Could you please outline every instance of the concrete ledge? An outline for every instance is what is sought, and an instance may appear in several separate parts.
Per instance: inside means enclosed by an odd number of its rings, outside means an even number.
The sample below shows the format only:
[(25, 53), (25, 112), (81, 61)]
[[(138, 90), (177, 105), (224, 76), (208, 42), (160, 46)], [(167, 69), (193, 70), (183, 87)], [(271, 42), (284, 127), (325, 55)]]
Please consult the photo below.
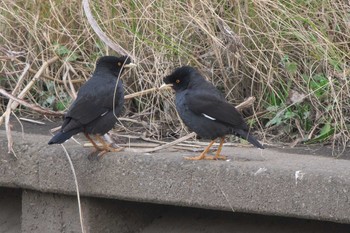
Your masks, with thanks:
[[(349, 196), (350, 182), (350, 161), (306, 155), (288, 154), (272, 149), (259, 150), (252, 148), (224, 148), (223, 153), (229, 156), (230, 161), (185, 161), (182, 156), (196, 154), (185, 152), (162, 152), (151, 154), (110, 153), (98, 161), (91, 161), (86, 158), (91, 149), (85, 149), (77, 145), (67, 143), (67, 148), (72, 158), (77, 174), (81, 194), (85, 196), (102, 197), (115, 199), (183, 206), (269, 215), (273, 215), (339, 222), (344, 223), (350, 223), (350, 200)], [(48, 137), (37, 135), (25, 135), (13, 133), (18, 160), (6, 153), (6, 136), (4, 131), (0, 131), (0, 186), (29, 189), (45, 192), (68, 194), (75, 194), (74, 180), (67, 160), (61, 146), (47, 146)]]

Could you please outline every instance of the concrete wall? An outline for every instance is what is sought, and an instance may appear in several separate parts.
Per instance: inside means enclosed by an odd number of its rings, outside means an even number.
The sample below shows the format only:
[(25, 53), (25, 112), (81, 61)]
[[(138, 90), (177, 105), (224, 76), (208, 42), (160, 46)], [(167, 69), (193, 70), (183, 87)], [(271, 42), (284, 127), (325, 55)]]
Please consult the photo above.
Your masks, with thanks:
[[(155, 204), (141, 203), (99, 198), (82, 197), (83, 219), (86, 233), (110, 233), (114, 232), (127, 233), (135, 232), (146, 233), (155, 233), (159, 232), (176, 233), (184, 232), (195, 233), (224, 232), (250, 233), (293, 232), (303, 233), (315, 232), (319, 233), (340, 232), (349, 232), (349, 225), (327, 222), (291, 218), (277, 217), (219, 211)], [(13, 233), (45, 232), (60, 233), (77, 233), (81, 231), (77, 202), (75, 197), (60, 194), (44, 193), (28, 190), (1, 188), (0, 193), (1, 200), (0, 219), (0, 232)]]
[[(90, 160), (86, 157), (90, 150), (67, 142), (67, 148), (73, 160), (81, 192), (84, 224), (87, 232), (233, 232), (274, 232), (350, 232), (350, 214), (349, 189), (350, 161), (300, 154), (288, 154), (273, 149), (260, 150), (249, 148), (225, 149), (224, 153), (229, 156), (230, 161), (186, 161), (181, 157), (196, 154), (187, 152), (160, 152), (152, 154), (108, 153), (100, 160)], [(0, 232), (81, 232), (73, 177), (66, 157), (60, 146), (47, 146), (48, 136), (14, 134), (17, 159), (6, 153), (5, 133), (0, 130), (0, 228)]]

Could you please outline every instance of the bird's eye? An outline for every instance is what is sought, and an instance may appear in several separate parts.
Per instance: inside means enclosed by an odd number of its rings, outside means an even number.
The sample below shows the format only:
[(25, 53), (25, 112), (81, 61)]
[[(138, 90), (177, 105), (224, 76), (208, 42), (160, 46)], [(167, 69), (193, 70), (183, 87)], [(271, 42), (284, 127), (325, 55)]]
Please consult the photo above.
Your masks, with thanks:
[(180, 80), (178, 78), (175, 82), (178, 84), (179, 82), (180, 84)]
[(118, 62), (117, 65), (120, 66), (122, 65), (121, 62)]

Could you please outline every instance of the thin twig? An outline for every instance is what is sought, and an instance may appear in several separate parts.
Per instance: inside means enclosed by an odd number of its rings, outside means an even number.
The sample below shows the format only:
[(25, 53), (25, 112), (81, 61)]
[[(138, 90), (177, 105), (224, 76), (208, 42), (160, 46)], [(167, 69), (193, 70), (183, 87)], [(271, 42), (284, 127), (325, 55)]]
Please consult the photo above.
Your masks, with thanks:
[(73, 174), (76, 190), (77, 195), (78, 207), (79, 212), (80, 222), (82, 233), (86, 233), (85, 232), (83, 221), (82, 209), (81, 207), (80, 194), (79, 190), (78, 181), (76, 175), (74, 166), (72, 161), (68, 152), (63, 144), (61, 144), (62, 147), (65, 153), (71, 168)]
[[(40, 77), (41, 75), (49, 65), (53, 63), (59, 59), (59, 58), (57, 55), (49, 60), (44, 62), (38, 71), (34, 76), (32, 79), (21, 92), (17, 97), (21, 99), (22, 98), (24, 97), (34, 84)], [(18, 107), (19, 103), (16, 102), (12, 104), (11, 107), (12, 110), (16, 109)]]
[[(10, 121), (10, 115), (13, 110), (17, 108), (19, 104), (19, 100), (24, 97), (44, 71), (49, 65), (59, 59), (59, 58), (60, 57), (56, 56), (43, 63), (41, 67), (38, 72), (34, 75), (33, 79), (28, 83), (18, 96), (18, 98), (8, 93), (3, 89), (0, 88), (0, 93), (8, 97), (10, 100), (8, 104), (5, 112), (0, 118), (0, 125), (2, 124), (3, 120), (4, 116), (5, 118), (5, 127), (7, 136), (8, 144), (8, 153), (14, 152), (12, 153), (15, 155), (13, 148), (13, 141), (11, 132)], [(20, 80), (18, 84), (17, 84), (13, 93), (18, 90), (24, 78), (25, 74), (29, 68), (27, 65), (24, 71), (20, 77)]]
[(22, 121), (24, 121), (32, 123), (41, 125), (45, 125), (45, 123), (44, 122), (31, 119), (20, 117), (19, 119)]
[(252, 96), (248, 98), (244, 101), (235, 107), (238, 111), (240, 111), (251, 106), (252, 106), (256, 99), (254, 96)]
[[(144, 149), (140, 149), (126, 148), (125, 151), (130, 152), (141, 153), (145, 153), (154, 152), (160, 150), (165, 149), (178, 144), (186, 140), (195, 136), (196, 136), (196, 133), (193, 132), (189, 134), (174, 141), (157, 147), (149, 149), (148, 148)], [(241, 110), (245, 108), (249, 107), (254, 103), (255, 99), (255, 97), (249, 97), (249, 98), (240, 104), (236, 106), (236, 109), (240, 111)]]
[[(6, 110), (2, 116), (0, 118), (0, 125), (2, 124), (4, 117), (5, 119), (5, 128), (8, 141), (8, 153), (12, 153), (17, 159), (17, 157), (13, 149), (13, 140), (11, 132), (10, 120), (11, 112), (11, 107), (13, 102), (14, 101), (10, 100), (7, 105)], [(30, 67), (29, 63), (28, 65), (27, 63), (20, 77), (19, 78), (17, 83), (15, 87), (12, 92), (12, 94), (16, 94), (18, 91), (24, 80), (24, 78)]]
[[(11, 111), (10, 109), (10, 105), (8, 105), (6, 110), (4, 114), (5, 114), (5, 127), (8, 143), (8, 153), (11, 154), (9, 153), (13, 152), (13, 140), (11, 131), (10, 118)], [(14, 153), (13, 153), (14, 155), (16, 154)], [(17, 158), (16, 155), (15, 157)]]
[[(64, 112), (58, 111), (53, 111), (46, 109), (43, 108), (38, 105), (31, 104), (23, 100), (12, 95), (4, 90), (5, 89), (0, 88), (0, 94), (1, 94), (14, 101), (17, 103), (22, 105), (35, 111), (44, 115), (61, 116), (65, 114)], [(13, 104), (12, 106), (14, 106)]]
[(12, 92), (13, 95), (16, 95), (22, 84), (24, 80), (25, 76), (30, 68), (30, 66), (27, 62), (26, 64), (20, 77), (19, 77), (16, 85)]
[(113, 41), (102, 31), (97, 22), (94, 18), (91, 12), (91, 10), (89, 4), (89, 0), (83, 0), (82, 2), (84, 11), (88, 21), (90, 25), (93, 29), (97, 35), (105, 44), (118, 53), (123, 55), (127, 55), (134, 60), (136, 59), (128, 52), (118, 44)]
[(123, 149), (127, 152), (140, 153), (147, 153), (154, 152), (160, 150), (165, 149), (178, 144), (179, 143), (192, 137), (196, 136), (196, 133), (192, 132), (193, 133), (188, 134), (185, 136), (178, 139), (174, 141), (157, 147), (152, 148), (148, 149), (150, 148), (141, 149), (127, 148)]
[(155, 87), (153, 88), (152, 88), (138, 92), (126, 95), (124, 98), (126, 100), (134, 98), (140, 96), (147, 94), (152, 92), (159, 91), (159, 88)]
[[(64, 84), (64, 82), (62, 80), (55, 78), (43, 73), (42, 75), (41, 73), (41, 77), (54, 81), (59, 84)], [(72, 80), (72, 82), (73, 84), (85, 82), (87, 80), (83, 79), (76, 79)], [(36, 74), (38, 71), (35, 70), (31, 68), (30, 67), (29, 72)], [(18, 61), (20, 60), (15, 59)]]

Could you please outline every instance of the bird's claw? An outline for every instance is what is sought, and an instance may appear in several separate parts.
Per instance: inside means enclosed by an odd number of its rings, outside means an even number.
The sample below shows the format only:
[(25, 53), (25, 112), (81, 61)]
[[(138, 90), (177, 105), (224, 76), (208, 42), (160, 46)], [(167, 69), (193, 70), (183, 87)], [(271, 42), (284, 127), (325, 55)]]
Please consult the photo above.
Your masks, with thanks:
[(222, 155), (217, 155), (219, 156), (215, 155), (217, 156), (206, 156), (205, 159), (208, 160), (227, 160), (227, 157)]
[(197, 161), (198, 160), (226, 160), (227, 158), (226, 156), (220, 155), (212, 156), (202, 155), (198, 155), (200, 156), (190, 157), (184, 157), (184, 159), (189, 160)]
[(96, 149), (92, 152), (89, 154), (88, 158), (89, 160), (100, 159), (107, 153), (110, 152), (119, 152), (125, 149), (123, 148), (125, 147), (120, 147), (116, 148), (109, 146), (108, 147), (104, 147), (100, 148), (97, 150)]

